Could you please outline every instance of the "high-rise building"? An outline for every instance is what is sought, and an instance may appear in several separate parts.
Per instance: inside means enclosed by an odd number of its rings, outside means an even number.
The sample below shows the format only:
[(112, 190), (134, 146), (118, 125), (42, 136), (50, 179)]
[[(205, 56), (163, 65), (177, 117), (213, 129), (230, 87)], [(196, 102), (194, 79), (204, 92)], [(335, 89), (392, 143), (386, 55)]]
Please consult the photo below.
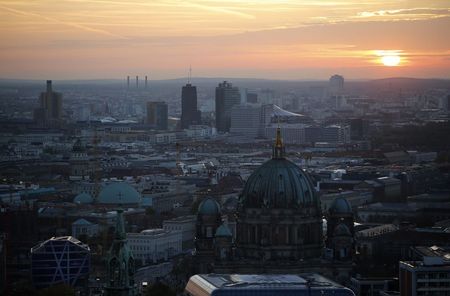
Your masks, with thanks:
[(62, 119), (62, 94), (52, 91), (52, 81), (47, 79), (47, 83), (46, 92), (41, 93), (39, 98), (40, 106), (35, 112), (35, 120), (41, 122), (56, 121)]
[(168, 126), (168, 105), (164, 102), (147, 102), (147, 124), (148, 124), (153, 128), (159, 130), (167, 130)]
[(189, 83), (182, 87), (182, 94), (181, 98), (182, 102), (181, 127), (183, 129), (187, 129), (190, 125), (195, 124), (201, 124), (201, 114), (197, 107), (197, 92), (196, 87)]
[(261, 113), (261, 106), (254, 104), (241, 104), (239, 105), (235, 105), (231, 110), (230, 133), (243, 135), (249, 138), (253, 138), (257, 137), (261, 125), (260, 121)]
[(219, 132), (229, 132), (231, 123), (231, 110), (234, 105), (240, 104), (241, 98), (240, 92), (237, 87), (233, 87), (231, 83), (225, 81), (219, 84), (216, 88), (215, 96), (215, 100), (216, 106), (215, 105), (216, 115), (216, 127)]
[(343, 93), (344, 89), (344, 77), (336, 74), (336, 75), (331, 76), (329, 80), (329, 91), (330, 95), (334, 96), (336, 95), (340, 95)]

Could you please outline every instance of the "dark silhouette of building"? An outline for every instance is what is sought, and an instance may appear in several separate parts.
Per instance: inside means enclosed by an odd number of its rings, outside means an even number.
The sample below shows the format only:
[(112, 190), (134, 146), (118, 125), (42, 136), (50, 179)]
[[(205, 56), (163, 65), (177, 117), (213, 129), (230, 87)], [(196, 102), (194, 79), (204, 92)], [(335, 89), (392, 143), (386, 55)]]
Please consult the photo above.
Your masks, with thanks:
[(148, 124), (153, 128), (159, 130), (167, 130), (168, 126), (168, 105), (164, 102), (147, 102), (147, 124)]
[(62, 118), (62, 93), (54, 92), (52, 88), (52, 80), (47, 80), (46, 92), (41, 92), (39, 100), (40, 104), (39, 108), (34, 111), (34, 117), (35, 121), (41, 124), (45, 124), (61, 120)]
[(215, 100), (216, 108), (215, 106), (216, 114), (216, 127), (219, 132), (229, 132), (231, 123), (231, 110), (234, 105), (240, 104), (241, 97), (238, 87), (233, 87), (231, 83), (225, 81), (219, 84), (216, 88), (215, 96)]
[(201, 114), (199, 110), (197, 110), (197, 92), (196, 87), (189, 83), (182, 87), (182, 94), (181, 98), (182, 102), (181, 127), (183, 129), (189, 128), (190, 125), (195, 124), (201, 124)]
[(63, 237), (53, 237), (37, 245), (31, 249), (31, 271), (34, 286), (38, 288), (44, 288), (60, 284), (64, 284), (72, 286), (87, 287), (87, 283), (90, 269), (90, 250), (89, 246), (70, 236)]

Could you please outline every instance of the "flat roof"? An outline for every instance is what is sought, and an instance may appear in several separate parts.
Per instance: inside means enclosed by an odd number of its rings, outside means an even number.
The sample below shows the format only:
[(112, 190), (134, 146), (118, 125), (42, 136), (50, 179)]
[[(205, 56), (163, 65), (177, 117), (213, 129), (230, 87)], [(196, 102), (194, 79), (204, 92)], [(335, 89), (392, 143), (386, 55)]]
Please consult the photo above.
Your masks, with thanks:
[(301, 292), (294, 295), (300, 295), (303, 290), (306, 294), (310, 289), (322, 291), (325, 296), (328, 292), (333, 294), (338, 290), (340, 295), (344, 295), (355, 296), (351, 290), (340, 285), (318, 274), (310, 274), (302, 274), (298, 275), (294, 274), (199, 274), (191, 277), (187, 285), (185, 290), (192, 295), (220, 295), (229, 291), (245, 290), (248, 291), (256, 291), (277, 292)]

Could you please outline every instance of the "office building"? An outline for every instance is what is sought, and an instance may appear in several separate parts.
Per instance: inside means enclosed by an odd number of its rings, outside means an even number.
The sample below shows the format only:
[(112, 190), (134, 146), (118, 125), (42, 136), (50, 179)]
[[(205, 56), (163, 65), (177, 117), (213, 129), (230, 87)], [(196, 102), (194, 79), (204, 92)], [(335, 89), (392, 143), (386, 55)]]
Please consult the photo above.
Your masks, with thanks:
[(171, 231), (163, 229), (149, 229), (138, 233), (127, 233), (127, 237), (130, 248), (134, 255), (135, 260), (141, 260), (142, 265), (156, 263), (159, 261), (167, 261), (168, 259), (181, 253), (182, 249), (182, 231)]
[(215, 99), (216, 107), (215, 105), (216, 119), (216, 127), (218, 132), (229, 132), (231, 124), (231, 110), (233, 106), (240, 104), (241, 96), (238, 87), (233, 87), (231, 83), (225, 81), (219, 84), (216, 88), (215, 95)]
[(432, 295), (450, 295), (450, 251), (434, 246), (432, 247), (418, 247), (415, 253), (420, 253), (422, 259), (417, 261), (400, 261), (399, 268), (400, 294), (409, 296)]
[(230, 133), (233, 134), (243, 135), (249, 138), (253, 138), (257, 137), (261, 125), (260, 121), (261, 113), (261, 108), (259, 105), (251, 104), (243, 104), (241, 105), (236, 105), (232, 107), (231, 112), (230, 129)]
[(64, 284), (78, 287), (87, 285), (90, 267), (90, 250), (89, 246), (70, 236), (63, 237), (54, 237), (39, 244), (31, 249), (31, 273), (34, 285), (38, 289), (60, 284)]
[(256, 91), (252, 91), (247, 89), (246, 92), (246, 102), (249, 103), (254, 104), (258, 103), (258, 95)]
[(182, 102), (181, 127), (183, 129), (187, 129), (191, 125), (197, 125), (201, 123), (201, 114), (197, 107), (197, 88), (189, 83), (182, 87), (182, 94), (181, 98)]
[(34, 111), (34, 120), (40, 123), (45, 123), (57, 121), (62, 119), (62, 93), (54, 92), (52, 88), (52, 81), (47, 79), (46, 92), (41, 92), (39, 99), (39, 108)]
[(195, 234), (196, 215), (189, 215), (187, 216), (182, 216), (178, 217), (168, 220), (164, 220), (163, 223), (163, 229), (167, 231), (181, 231), (182, 235), (182, 241), (184, 242), (193, 241)]
[(349, 126), (341, 125), (331, 125), (326, 127), (322, 128), (321, 135), (321, 141), (326, 142), (331, 142), (348, 143), (350, 140), (350, 130)]
[(159, 130), (167, 130), (168, 126), (168, 105), (164, 102), (147, 102), (147, 124), (148, 124), (153, 128)]
[(331, 76), (329, 80), (329, 93), (331, 96), (342, 95), (344, 90), (344, 77), (336, 74), (336, 75)]
[(247, 274), (199, 274), (191, 277), (185, 288), (185, 292), (191, 296), (218, 295), (231, 295), (240, 296), (249, 295), (274, 296), (278, 295), (289, 296), (294, 295), (298, 296), (303, 295), (331, 295), (354, 296), (354, 294), (351, 290), (340, 285), (324, 277), (317, 274), (303, 274), (299, 275), (287, 274), (267, 274), (263, 275)]

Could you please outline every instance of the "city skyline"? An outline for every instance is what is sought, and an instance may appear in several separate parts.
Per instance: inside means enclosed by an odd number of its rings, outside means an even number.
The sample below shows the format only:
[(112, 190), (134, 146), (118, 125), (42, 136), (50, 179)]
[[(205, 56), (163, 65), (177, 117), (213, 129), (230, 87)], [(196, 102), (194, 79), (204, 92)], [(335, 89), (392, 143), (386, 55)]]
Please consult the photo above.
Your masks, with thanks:
[(142, 77), (148, 74), (150, 79), (164, 79), (186, 76), (190, 64), (198, 77), (227, 77), (293, 79), (326, 79), (335, 72), (349, 79), (367, 79), (391, 77), (449, 78), (450, 54), (450, 39), (445, 29), (450, 26), (450, 5), (441, 1), (428, 1), (425, 5), (420, 1), (366, 1), (359, 3), (348, 1), (232, 1), (225, 4), (213, 0), (180, 2), (174, 1), (125, 1), (78, 0), (74, 1), (42, 1), (31, 3), (24, 1), (0, 1), (2, 24), (0, 31), (4, 41), (0, 46), (1, 78), (41, 79), (48, 77), (57, 77), (61, 79), (84, 79), (121, 78), (131, 73)]

